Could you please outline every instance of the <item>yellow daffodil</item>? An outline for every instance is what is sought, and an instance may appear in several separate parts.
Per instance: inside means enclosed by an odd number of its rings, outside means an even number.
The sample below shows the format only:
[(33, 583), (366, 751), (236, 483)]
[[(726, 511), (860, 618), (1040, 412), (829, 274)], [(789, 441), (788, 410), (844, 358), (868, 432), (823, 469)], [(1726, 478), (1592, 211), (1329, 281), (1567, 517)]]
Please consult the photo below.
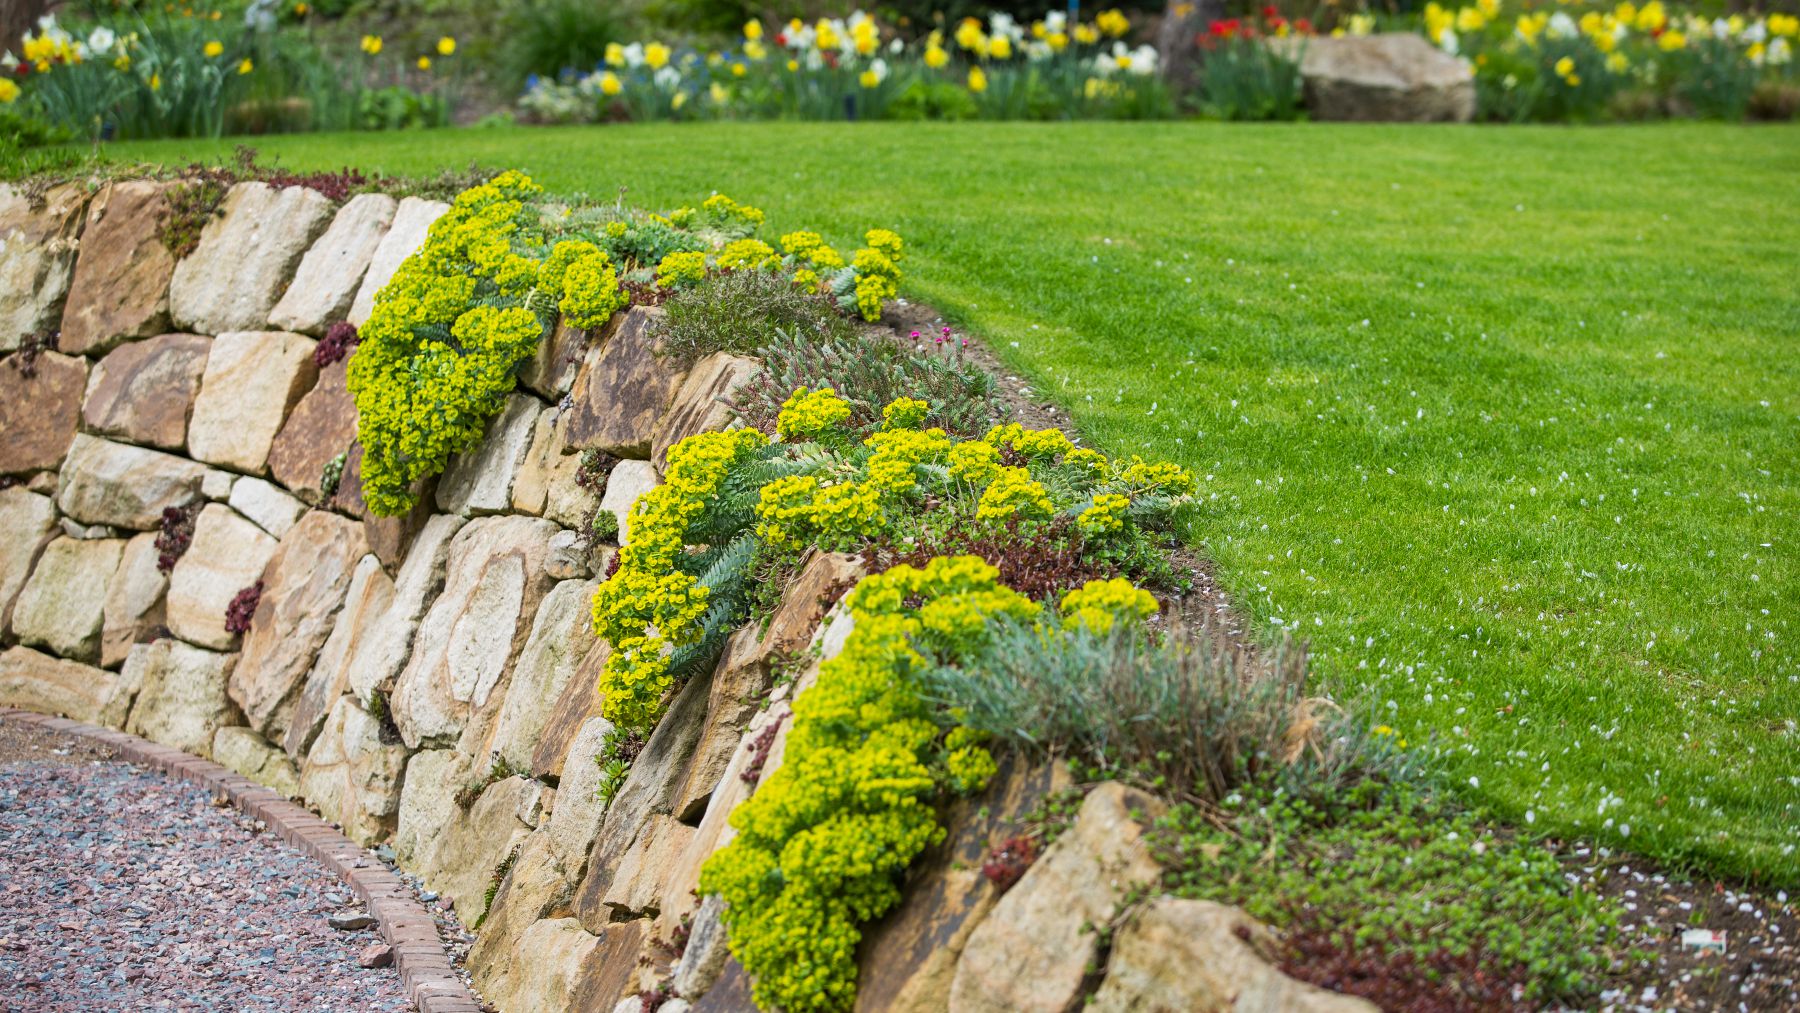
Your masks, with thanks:
[(1111, 37), (1121, 37), (1129, 31), (1130, 23), (1126, 15), (1117, 8), (1101, 12), (1094, 21), (1100, 31)]
[(1684, 48), (1686, 43), (1686, 36), (1678, 30), (1671, 29), (1663, 32), (1656, 40), (1661, 51), (1670, 52)]
[(668, 46), (659, 42), (651, 42), (644, 47), (644, 63), (653, 70), (660, 69), (667, 65), (672, 52)]
[(764, 36), (764, 29), (759, 21), (753, 20), (744, 24), (743, 33), (745, 39), (751, 41), (756, 41), (761, 40)]
[(1636, 5), (1629, 0), (1624, 0), (1615, 7), (1613, 14), (1619, 22), (1628, 26), (1635, 24), (1638, 11)]
[(786, 64), (786, 69), (791, 73), (799, 71), (799, 64), (797, 60), (793, 59), (789, 59)]
[(1608, 56), (1606, 63), (1607, 68), (1615, 74), (1625, 73), (1630, 63), (1624, 53), (1615, 51)]
[(294, 9), (296, 16), (301, 17), (305, 17), (310, 11), (309, 5), (305, 3), (297, 3)]
[(681, 109), (688, 102), (688, 94), (684, 91), (678, 91), (673, 96), (671, 100), (671, 108), (675, 110)]
[(1077, 24), (1074, 30), (1074, 38), (1077, 43), (1085, 45), (1091, 45), (1098, 41), (1099, 33), (1095, 28), (1087, 24)]
[(1500, 13), (1501, 5), (1500, 0), (1477, 0), (1477, 7), (1485, 17), (1489, 20), (1496, 18)]
[(1800, 16), (1776, 13), (1768, 16), (1767, 23), (1768, 32), (1777, 36), (1791, 37), (1800, 36)]
[(828, 20), (820, 19), (815, 26), (815, 40), (819, 49), (824, 50), (838, 49), (841, 41), (836, 29)]
[(16, 101), (22, 91), (17, 84), (9, 78), (0, 77), (0, 104), (10, 104)]
[(131, 57), (127, 54), (121, 54), (114, 60), (113, 65), (115, 69), (121, 72), (129, 71), (131, 64)]
[(755, 40), (748, 40), (743, 47), (743, 52), (747, 58), (759, 62), (767, 57), (767, 48), (762, 42)]
[(1486, 15), (1478, 8), (1472, 7), (1464, 7), (1457, 11), (1455, 19), (1455, 27), (1458, 32), (1476, 32), (1485, 26), (1487, 19)]
[(1652, 0), (1638, 10), (1635, 22), (1637, 29), (1642, 32), (1652, 32), (1664, 27), (1667, 23), (1667, 17), (1663, 4), (1658, 0)]
[(959, 25), (954, 37), (959, 46), (966, 50), (978, 52), (985, 52), (986, 46), (986, 37), (981, 27), (980, 22), (973, 18), (965, 18)]
[(1069, 37), (1066, 33), (1060, 32), (1055, 32), (1048, 35), (1045, 40), (1047, 44), (1053, 52), (1062, 52), (1067, 46), (1069, 42)]
[(734, 63), (731, 67), (731, 74), (735, 77), (743, 77), (747, 75), (747, 67), (741, 63)]
[(215, 58), (221, 55), (224, 50), (223, 44), (217, 40), (210, 40), (203, 45), (203, 55), (208, 58)]
[(971, 92), (978, 93), (985, 92), (988, 86), (987, 76), (982, 69), (978, 66), (970, 69), (967, 81), (967, 86)]
[(927, 66), (934, 69), (942, 69), (949, 61), (949, 54), (945, 49), (935, 44), (931, 44), (925, 49), (924, 61)]
[(616, 42), (611, 42), (606, 45), (604, 52), (604, 61), (608, 66), (615, 67), (623, 66), (626, 61), (624, 46)]
[(452, 37), (448, 36), (444, 36), (439, 39), (436, 45), (436, 48), (439, 55), (448, 57), (455, 53), (457, 46), (456, 40)]
[(243, 58), (237, 66), (237, 72), (240, 76), (250, 74), (254, 68), (254, 64), (250, 58)]
[(709, 87), (709, 97), (715, 105), (725, 105), (729, 99), (730, 94), (728, 89), (718, 82), (712, 82)]
[(1569, 57), (1565, 56), (1558, 60), (1554, 66), (1554, 71), (1557, 76), (1566, 78), (1573, 74), (1574, 70), (1574, 61)]
[(360, 48), (366, 55), (377, 55), (382, 51), (383, 41), (381, 37), (376, 35), (363, 35), (361, 41)]
[(609, 97), (618, 95), (622, 90), (622, 85), (619, 78), (610, 71), (601, 74), (599, 85), (602, 94)]
[(416, 62), (416, 67), (422, 71), (429, 71), (433, 63), (428, 56), (421, 55)]
[(880, 77), (872, 70), (863, 70), (859, 76), (859, 82), (860, 86), (866, 89), (872, 89), (876, 87), (880, 84)]
[(160, 90), (162, 81), (160, 75), (153, 73), (149, 82), (149, 86), (152, 91), (156, 91)]

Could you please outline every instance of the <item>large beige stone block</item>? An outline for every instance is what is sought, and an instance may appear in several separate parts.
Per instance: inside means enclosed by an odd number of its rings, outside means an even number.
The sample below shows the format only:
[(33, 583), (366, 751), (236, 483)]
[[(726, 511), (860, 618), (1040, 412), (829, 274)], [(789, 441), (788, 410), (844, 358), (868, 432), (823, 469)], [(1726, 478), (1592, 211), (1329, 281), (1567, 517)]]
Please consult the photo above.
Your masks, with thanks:
[(125, 730), (153, 741), (204, 757), (210, 757), (215, 734), (220, 728), (235, 725), (235, 709), (226, 694), (226, 682), (238, 655), (207, 651), (167, 637), (131, 648), (122, 675), (139, 687)]
[(527, 639), (538, 604), (553, 584), (543, 565), (550, 537), (558, 530), (553, 523), (537, 518), (507, 516), (475, 519), (464, 526), (452, 541), (445, 587), (419, 625), (410, 661), (398, 678), (391, 702), (395, 720), (409, 747), (454, 744), (474, 715), (498, 709), (506, 692), (505, 681)]
[(0, 360), (0, 435), (0, 474), (19, 475), (41, 470), (55, 470), (63, 464), (81, 421), (81, 404), (88, 380), (87, 360), (51, 352), (41, 352), (28, 367), (22, 354)]
[(327, 511), (310, 511), (282, 539), (261, 574), (265, 588), (243, 640), (241, 662), (234, 671), (229, 688), (232, 699), (244, 710), (249, 726), (275, 741), (281, 741), (302, 683), (329, 634), (359, 561), (369, 551), (361, 523)]
[(361, 194), (352, 198), (339, 209), (326, 230), (306, 252), (286, 292), (270, 313), (270, 327), (320, 336), (329, 325), (345, 318), (373, 257), (394, 218), (397, 201), (383, 194)]
[(205, 226), (195, 250), (176, 265), (171, 278), (169, 305), (175, 328), (205, 334), (255, 331), (269, 326), (269, 314), (285, 291), (303, 256), (334, 215), (332, 203), (319, 192), (303, 186), (276, 188), (261, 182), (236, 183), (226, 195), (219, 214)]
[(185, 446), (191, 415), (212, 342), (202, 335), (167, 334), (126, 344), (107, 354), (94, 368), (82, 410), (82, 422), (91, 433), (128, 442), (177, 451)]
[(59, 474), (57, 502), (60, 511), (79, 522), (144, 531), (158, 529), (164, 508), (183, 506), (201, 498), (201, 487), (209, 469), (185, 458), (78, 433), (70, 448), (67, 461)]
[(84, 185), (72, 183), (53, 187), (38, 201), (12, 185), (0, 185), (0, 353), (17, 349), (26, 338), (54, 332), (58, 328), (78, 252), (78, 245), (88, 196)]
[(263, 473), (272, 443), (290, 412), (317, 379), (312, 339), (294, 333), (245, 331), (219, 334), (213, 342), (189, 426), (187, 450), (195, 459), (250, 474)]
[(116, 728), (123, 726), (136, 688), (122, 674), (55, 657), (27, 647), (15, 646), (0, 652), (0, 705), (60, 715), (86, 722)]
[(279, 542), (230, 508), (218, 504), (206, 504), (197, 517), (192, 541), (171, 572), (165, 607), (168, 627), (178, 637), (193, 644), (222, 651), (234, 648), (239, 636), (225, 629), (226, 610), (239, 592), (259, 581)]
[(42, 648), (63, 657), (95, 665), (101, 660), (101, 638), (107, 589), (123, 553), (126, 542), (116, 539), (74, 539), (63, 536), (49, 543), (14, 605), (12, 628), (22, 644)]
[(171, 212), (166, 194), (168, 184), (153, 180), (117, 180), (104, 185), (88, 206), (82, 240), (61, 322), (59, 349), (70, 354), (100, 355), (126, 341), (158, 334), (169, 327), (168, 296), (175, 260), (159, 234)]

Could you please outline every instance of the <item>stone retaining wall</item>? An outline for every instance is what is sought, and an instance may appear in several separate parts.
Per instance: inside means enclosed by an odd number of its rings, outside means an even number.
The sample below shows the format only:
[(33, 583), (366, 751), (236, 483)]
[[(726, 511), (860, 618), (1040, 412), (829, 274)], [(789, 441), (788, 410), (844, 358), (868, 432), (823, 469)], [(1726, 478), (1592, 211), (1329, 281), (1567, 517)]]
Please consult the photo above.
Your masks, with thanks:
[[(362, 844), (391, 841), (398, 857), (480, 930), (469, 966), (487, 998), (504, 1011), (635, 1009), (639, 991), (669, 990), (681, 998), (662, 1009), (750, 1009), (747, 980), (727, 951), (717, 901), (696, 896), (700, 864), (732, 836), (728, 813), (781, 763), (789, 705), (849, 632), (830, 605), (861, 573), (852, 556), (813, 556), (767, 628), (733, 635), (714, 671), (683, 686), (608, 807), (596, 800), (604, 721), (595, 684), (609, 648), (594, 637), (588, 603), (615, 548), (591, 543), (595, 510), (624, 514), (656, 482), (669, 445), (730, 420), (717, 398), (756, 374), (757, 361), (719, 353), (681, 372), (652, 348), (653, 309), (630, 308), (599, 333), (553, 328), (478, 448), (453, 461), (406, 518), (375, 518), (360, 500), (356, 415), (341, 362), (318, 365), (315, 340), (336, 320), (366, 318), (373, 298), (445, 205), (362, 195), (337, 208), (311, 190), (239, 183), (190, 255), (176, 262), (157, 238), (165, 184), (136, 181), (54, 188), (42, 201), (0, 188), (0, 352), (61, 331), (53, 348), (0, 358), (0, 676), (0, 703), (122, 729), (204, 757), (300, 800)], [(1262, 1009), (1352, 1006), (1282, 978), (1257, 959), (1229, 916), (1164, 900), (1105, 955), (1095, 934), (1155, 872), (1137, 824), (1157, 803), (1114, 784), (1090, 795), (1075, 827), (1004, 897), (978, 872), (985, 853), (1068, 775), (1009, 762), (983, 795), (951, 807), (948, 840), (915, 863), (903, 905), (864, 934), (861, 1009), (1068, 1009), (1089, 995), (1102, 1008), (1225, 1008), (1247, 978), (1157, 973), (1205, 946), (1257, 969)], [(164, 573), (157, 533), (170, 507), (192, 514), (191, 543)], [(238, 593), (260, 583), (262, 595), (241, 634), (225, 618)], [(623, 458), (601, 484), (582, 480), (582, 451)], [(812, 660), (796, 680), (776, 685), (776, 666), (803, 654)], [(1122, 967), (1095, 992), (1090, 967), (1105, 958)], [(326, 466), (342, 457), (342, 482), (327, 495)], [(759, 736), (774, 728), (766, 761), (753, 771)]]

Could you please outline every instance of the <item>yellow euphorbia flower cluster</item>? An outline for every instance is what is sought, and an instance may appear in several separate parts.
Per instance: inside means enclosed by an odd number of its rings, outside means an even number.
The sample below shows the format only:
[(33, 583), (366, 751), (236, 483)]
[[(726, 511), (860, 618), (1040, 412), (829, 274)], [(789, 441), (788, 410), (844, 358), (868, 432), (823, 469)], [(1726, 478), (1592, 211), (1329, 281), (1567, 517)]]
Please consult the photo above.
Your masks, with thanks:
[(1059, 605), (1064, 627), (1071, 629), (1084, 626), (1095, 633), (1108, 633), (1119, 619), (1136, 622), (1158, 612), (1158, 605), (1154, 596), (1123, 579), (1115, 578), (1110, 580), (1095, 580), (1087, 582), (1083, 587), (1064, 594)]

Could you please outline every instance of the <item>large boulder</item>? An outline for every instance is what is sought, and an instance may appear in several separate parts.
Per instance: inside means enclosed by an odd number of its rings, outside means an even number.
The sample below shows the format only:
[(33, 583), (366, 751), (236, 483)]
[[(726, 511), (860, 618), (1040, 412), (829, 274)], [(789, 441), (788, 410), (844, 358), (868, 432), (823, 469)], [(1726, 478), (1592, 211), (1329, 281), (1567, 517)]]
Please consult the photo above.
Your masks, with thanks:
[(0, 186), (0, 352), (17, 349), (26, 338), (54, 332), (58, 327), (76, 258), (88, 193), (83, 185), (72, 183), (53, 187), (38, 201), (13, 186)]
[(718, 352), (698, 361), (687, 373), (668, 410), (659, 425), (653, 443), (652, 459), (659, 470), (665, 468), (668, 449), (688, 437), (704, 432), (723, 430), (730, 426), (735, 417), (725, 401), (740, 387), (754, 379), (761, 370), (761, 363), (754, 358)]
[(227, 698), (226, 682), (238, 655), (208, 651), (168, 638), (131, 648), (122, 676), (139, 687), (125, 731), (204, 757), (209, 757), (216, 730), (235, 724), (233, 703)]
[(1309, 40), (1300, 64), (1306, 104), (1313, 119), (1338, 121), (1467, 122), (1474, 117), (1476, 97), (1472, 68), (1465, 59), (1443, 52), (1414, 31)]
[(254, 475), (264, 470), (272, 442), (295, 405), (317, 380), (317, 369), (313, 357), (314, 341), (302, 335), (283, 332), (244, 332), (220, 333), (213, 343), (189, 426), (188, 451), (196, 459)]
[(308, 513), (282, 540), (260, 576), (265, 588), (243, 639), (241, 659), (229, 686), (232, 699), (243, 709), (250, 726), (274, 741), (280, 741), (302, 682), (331, 631), (334, 617), (343, 602), (358, 561), (369, 551), (359, 522), (317, 509)]
[(212, 342), (202, 335), (167, 334), (118, 347), (96, 364), (82, 409), (82, 421), (89, 432), (133, 443), (180, 451), (185, 445), (189, 424)]
[(504, 698), (504, 681), (528, 636), (538, 604), (554, 583), (543, 568), (550, 536), (558, 530), (553, 523), (537, 518), (507, 516), (475, 519), (463, 527), (451, 544), (446, 585), (419, 626), (411, 658), (398, 679), (391, 703), (395, 720), (409, 747), (453, 744), (476, 712), (497, 707)]
[(568, 411), (558, 423), (564, 427), (565, 444), (572, 449), (597, 449), (624, 458), (649, 459), (662, 417), (682, 382), (683, 373), (673, 361), (662, 356), (652, 332), (662, 312), (660, 308), (632, 307), (609, 322), (610, 334), (603, 334), (590, 349), (574, 382)]
[(89, 205), (81, 246), (62, 318), (59, 349), (70, 354), (100, 355), (124, 341), (153, 335), (169, 328), (168, 293), (176, 260), (161, 238), (161, 230), (171, 213), (164, 183), (151, 180), (119, 180), (105, 184)]
[(359, 327), (365, 323), (373, 309), (375, 295), (390, 281), (404, 259), (422, 246), (432, 223), (450, 208), (447, 203), (406, 196), (398, 203), (389, 226), (374, 251), (351, 306), (347, 320)]
[(298, 790), (327, 818), (339, 824), (347, 836), (365, 845), (373, 845), (394, 831), (409, 752), (394, 733), (384, 731), (382, 723), (347, 696), (338, 697), (301, 766)]
[(156, 545), (157, 535), (148, 532), (135, 535), (127, 541), (118, 566), (105, 593), (100, 651), (102, 667), (113, 668), (124, 662), (134, 645), (152, 640), (165, 621), (164, 598), (168, 585), (168, 576), (158, 569), (160, 553)]
[(323, 496), (322, 481), (326, 464), (347, 452), (356, 436), (358, 418), (354, 398), (347, 389), (347, 368), (349, 359), (345, 358), (320, 370), (316, 384), (296, 405), (272, 443), (268, 457), (270, 473), (275, 480), (309, 503), (319, 503)]
[(261, 181), (235, 184), (226, 196), (218, 215), (204, 227), (196, 249), (177, 264), (172, 275), (169, 299), (171, 316), (177, 329), (208, 334), (255, 331), (269, 326), (269, 314), (281, 297), (303, 256), (333, 217), (333, 203), (319, 192), (303, 186), (274, 187)]
[(534, 427), (542, 406), (534, 397), (517, 393), (509, 395), (502, 411), (490, 420), (479, 444), (470, 450), (452, 458), (437, 485), (436, 498), (439, 509), (449, 513), (482, 515), (506, 512), (510, 507), (514, 482), (532, 442)]
[(46, 649), (65, 658), (92, 664), (100, 662), (104, 603), (108, 584), (116, 571), (126, 543), (117, 539), (74, 539), (63, 536), (48, 544), (15, 604), (12, 619), (13, 631), (21, 643)]
[(1108, 1013), (1165, 1010), (1215, 1011), (1245, 1013), (1379, 1013), (1376, 1006), (1360, 998), (1324, 990), (1284, 975), (1273, 965), (1277, 944), (1268, 929), (1239, 909), (1207, 901), (1159, 897), (1137, 912), (1114, 938), (1102, 985), (1083, 1009)]
[(346, 317), (371, 261), (393, 219), (398, 204), (393, 198), (382, 194), (361, 194), (350, 199), (337, 213), (322, 236), (307, 250), (287, 291), (269, 314), (270, 327), (320, 336), (329, 325)]
[(58, 508), (77, 522), (144, 531), (159, 528), (164, 508), (185, 505), (200, 498), (202, 484), (208, 470), (203, 465), (180, 457), (78, 433), (70, 447), (68, 457), (59, 475)]
[(0, 653), (0, 705), (62, 715), (78, 720), (116, 728), (124, 724), (135, 688), (123, 675), (45, 654), (27, 647), (15, 646)]
[(518, 658), (500, 709), (482, 714), (490, 720), (472, 720), (464, 730), (457, 748), (472, 757), (496, 756), (512, 769), (527, 770), (560, 694), (595, 641), (590, 603), (598, 580), (565, 580), (553, 586), (537, 609), (527, 641)]
[[(494, 939), (493, 948), (500, 951), (473, 969), (483, 996), (497, 1008), (512, 1013), (562, 1013), (576, 1009), (573, 1001), (585, 967), (594, 963), (604, 941), (585, 930), (575, 918), (546, 918), (530, 923), (516, 936), (501, 937), (494, 927), (483, 933), (481, 946)], [(471, 965), (478, 965), (475, 955), (471, 952)]]
[(89, 380), (86, 360), (53, 352), (40, 352), (27, 367), (25, 356), (19, 353), (0, 361), (0, 441), (0, 474), (24, 474), (40, 470), (55, 470), (62, 465), (80, 424), (82, 400)]
[(393, 597), (387, 611), (366, 627), (359, 627), (352, 648), (353, 660), (350, 665), (349, 686), (358, 700), (366, 701), (374, 694), (390, 694), (410, 658), (418, 626), (445, 587), (452, 544), (466, 522), (455, 515), (435, 515), (424, 524), (395, 577)]
[(7, 533), (0, 541), (0, 636), (10, 636), (10, 617), (17, 598), (42, 552), (59, 530), (54, 505), (50, 498), (16, 486), (0, 490), (0, 531)]
[(218, 728), (212, 743), (212, 760), (288, 798), (300, 797), (299, 774), (287, 756), (250, 729), (239, 726)]
[(168, 628), (178, 637), (194, 644), (218, 650), (231, 650), (239, 637), (225, 628), (226, 613), (237, 594), (261, 578), (264, 568), (278, 547), (278, 541), (226, 506), (208, 503), (197, 516), (192, 541), (171, 572), (165, 607)]
[(1130, 895), (1159, 881), (1162, 869), (1151, 856), (1139, 820), (1157, 817), (1165, 807), (1152, 796), (1110, 781), (1088, 794), (1073, 826), (1054, 842), (968, 936), (950, 988), (950, 1008), (972, 1011), (1035, 1011), (1063, 1013), (1080, 1005), (1084, 980), (1102, 951), (1097, 928), (1109, 924)]

